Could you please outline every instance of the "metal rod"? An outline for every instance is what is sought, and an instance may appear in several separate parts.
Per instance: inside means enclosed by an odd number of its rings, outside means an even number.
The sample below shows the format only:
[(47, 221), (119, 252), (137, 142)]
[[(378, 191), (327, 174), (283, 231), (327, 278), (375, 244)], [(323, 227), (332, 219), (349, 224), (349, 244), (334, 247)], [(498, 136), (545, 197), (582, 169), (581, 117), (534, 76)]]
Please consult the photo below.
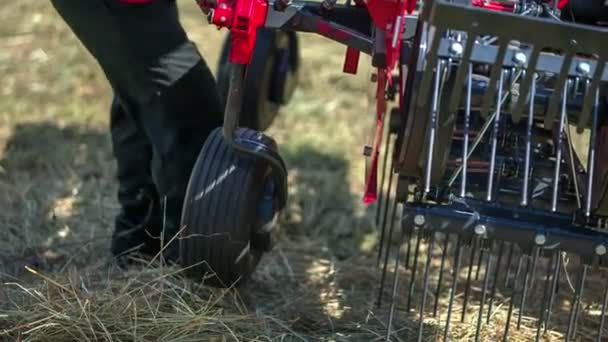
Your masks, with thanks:
[(546, 334), (549, 326), (551, 317), (554, 300), (557, 290), (560, 276), (560, 272), (562, 260), (560, 252), (556, 252), (556, 256), (557, 260), (556, 265), (554, 272), (550, 294), (549, 302), (548, 304), (549, 306), (547, 311), (545, 324), (544, 329), (544, 333)]
[(532, 78), (530, 101), (529, 113), (527, 125), (526, 142), (525, 160), (524, 173), (524, 180), (522, 192), (521, 206), (528, 206), (529, 187), (530, 167), (531, 152), (532, 138), (532, 133), (534, 121), (534, 101), (536, 94), (536, 74)]
[(508, 254), (507, 261), (505, 276), (505, 282), (504, 287), (508, 287), (509, 281), (509, 277), (512, 260), (514, 249), (514, 244), (511, 244), (509, 250)]
[[(387, 130), (387, 134), (383, 159), (382, 172), (380, 182), (380, 192), (378, 196), (377, 206), (376, 211), (375, 221), (377, 228), (380, 224), (380, 220), (382, 209), (382, 205), (384, 198), (384, 192), (383, 192), (386, 173), (387, 162), (389, 153), (390, 139), (391, 135), (389, 130)], [(390, 189), (387, 193), (387, 196), (390, 197)]]
[(409, 266), (411, 247), (411, 236), (408, 236), (406, 243), (406, 251), (405, 268), (407, 269), (411, 268)]
[(476, 252), (478, 239), (474, 238), (470, 256), (468, 273), (467, 278), (465, 285), (465, 291), (464, 295), (462, 312), (461, 317), (461, 322), (464, 322), (466, 317), (466, 312), (470, 291), (470, 286), (472, 275), (473, 268), (474, 264), (474, 259)]
[(478, 257), (477, 267), (476, 269), (475, 280), (478, 282), (481, 269), (483, 258), (485, 251), (484, 249), (480, 249), (480, 251)]
[(467, 168), (468, 158), (470, 117), (471, 109), (472, 85), (472, 65), (473, 64), (469, 63), (468, 68), (468, 74), (466, 102), (466, 106), (464, 124), (464, 132), (462, 164), (461, 182), (460, 197), (466, 197)]
[(482, 293), (479, 310), (477, 322), (476, 332), (475, 339), (476, 342), (479, 340), (480, 327), (482, 322), (484, 305), (486, 298), (486, 292), (488, 284), (489, 277), (491, 264), (491, 254), (489, 251), (487, 254), (486, 263)]
[(447, 254), (449, 239), (449, 235), (445, 233), (444, 239), (444, 243), (442, 249), (441, 264), (440, 262), (439, 276), (435, 293), (435, 298), (433, 310), (433, 317), (436, 317), (437, 315), (439, 300), (444, 271), (445, 259)]
[(394, 315), (395, 305), (395, 298), (397, 290), (398, 284), (398, 274), (400, 259), (400, 248), (404, 241), (405, 237), (405, 229), (402, 229), (400, 241), (396, 256), (392, 289), (391, 302), (389, 312), (389, 317), (387, 325), (386, 341), (390, 341), (390, 337), (392, 336), (392, 323)]
[(487, 318), (486, 323), (488, 323), (489, 325), (493, 302), (496, 292), (498, 280), (500, 273), (500, 265), (501, 265), (504, 248), (505, 243), (501, 241), (499, 248), (497, 260), (496, 264), (496, 268), (494, 272), (493, 282), (490, 296), (490, 300), (488, 306)]
[(537, 328), (535, 340), (537, 342), (540, 340), (541, 332), (541, 327), (543, 323), (547, 306), (547, 302), (549, 294), (551, 281), (551, 277), (554, 273), (553, 269), (556, 267), (556, 261), (554, 261), (557, 257), (557, 253), (554, 253), (551, 260), (551, 267), (547, 267), (544, 285), (543, 291), (543, 295), (539, 312), (539, 316), (537, 324)]
[(458, 235), (457, 240), (456, 247), (455, 262), (453, 268), (453, 276), (452, 285), (450, 291), (450, 297), (448, 307), (446, 322), (443, 339), (445, 341), (447, 341), (447, 336), (449, 332), (450, 323), (452, 312), (453, 304), (457, 287), (458, 279), (460, 268), (462, 252), (462, 239), (460, 235)]
[(588, 174), (587, 181), (587, 189), (585, 205), (585, 216), (589, 217), (591, 212), (592, 198), (593, 181), (594, 177), (595, 159), (596, 146), (597, 132), (598, 118), (599, 106), (599, 88), (595, 93), (594, 105), (592, 117), (592, 125), (590, 135), (590, 139), (588, 157), (587, 170)]
[[(511, 318), (513, 313), (513, 309), (515, 301), (515, 297), (518, 291), (517, 290), (517, 278), (519, 275), (519, 271), (517, 274), (516, 272), (516, 277), (514, 280), (514, 285), (509, 305), (507, 320), (505, 324), (505, 330), (503, 336), (503, 341), (508, 341), (508, 336), (511, 322)], [(520, 262), (524, 256), (523, 256), (524, 255), (520, 256)], [(521, 261), (520, 264), (521, 266)]]
[(429, 280), (429, 273), (430, 265), (432, 261), (432, 252), (434, 245), (435, 235), (432, 231), (429, 238), (429, 244), (427, 250), (427, 257), (425, 267), (421, 301), (419, 318), (418, 335), (417, 341), (420, 342), (422, 341), (422, 337), (424, 324), (424, 311), (426, 302), (428, 282)]
[(496, 115), (494, 122), (491, 150), (490, 168), (488, 176), (488, 180), (486, 200), (488, 201), (492, 201), (493, 186), (495, 166), (498, 137), (499, 132), (500, 118), (502, 103), (501, 99), (503, 90), (504, 71), (501, 70), (499, 78), (497, 102)]
[(588, 266), (586, 264), (582, 264), (583, 267), (579, 276), (579, 281), (576, 288), (575, 292), (573, 305), (571, 309), (570, 321), (569, 321), (567, 333), (567, 338), (573, 338), (576, 334), (578, 318), (578, 314), (580, 310), (581, 299), (582, 299), (584, 288), (584, 284), (586, 276)]
[(538, 249), (534, 254), (532, 262), (528, 256), (527, 260), (526, 271), (524, 278), (522, 293), (520, 300), (520, 304), (519, 309), (517, 325), (517, 330), (521, 329), (521, 323), (523, 314), (525, 310), (525, 304), (527, 296), (528, 285), (530, 281), (530, 275), (532, 271), (536, 266), (538, 258)]
[[(391, 162), (391, 167), (389, 171), (390, 173), (389, 178), (388, 187), (385, 200), (385, 205), (383, 218), (381, 232), (380, 243), (377, 256), (377, 267), (379, 267), (384, 246), (385, 241), (384, 241), (387, 222), (387, 219), (390, 201), (390, 196), (394, 175), (392, 171), (393, 167), (393, 162)], [(393, 201), (396, 202), (396, 199)]]
[(556, 163), (554, 171), (554, 177), (552, 199), (552, 207), (551, 209), (554, 213), (557, 209), (558, 190), (559, 184), (559, 177), (561, 165), (562, 153), (562, 146), (564, 127), (565, 118), (566, 114), (567, 98), (567, 87), (564, 86), (562, 97), (562, 104), (560, 118), (559, 130), (557, 139), (556, 154)]
[(437, 64), (434, 83), (433, 98), (431, 114), (431, 126), (429, 140), (427, 160), (425, 179), (425, 185), (424, 192), (426, 193), (430, 192), (431, 179), (431, 175), (433, 160), (434, 145), (435, 141), (435, 136), (437, 128), (437, 121), (439, 102), (440, 83), (442, 72), (443, 65), (443, 61), (439, 60)]
[(389, 226), (388, 238), (389, 246), (385, 250), (383, 269), (381, 277), (380, 288), (377, 303), (377, 307), (381, 307), (383, 293), (388, 263), (389, 254), (390, 248), (390, 242), (392, 239), (395, 218), (396, 216), (396, 210), (397, 202), (396, 199), (393, 203), (392, 214), (392, 218), (391, 222)]
[(417, 237), (414, 258), (412, 268), (412, 273), (409, 286), (408, 293), (407, 307), (406, 312), (410, 313), (409, 312), (411, 308), (411, 300), (414, 293), (417, 265), (418, 261), (418, 257), (420, 250), (420, 244), (422, 237), (422, 228), (419, 227)]

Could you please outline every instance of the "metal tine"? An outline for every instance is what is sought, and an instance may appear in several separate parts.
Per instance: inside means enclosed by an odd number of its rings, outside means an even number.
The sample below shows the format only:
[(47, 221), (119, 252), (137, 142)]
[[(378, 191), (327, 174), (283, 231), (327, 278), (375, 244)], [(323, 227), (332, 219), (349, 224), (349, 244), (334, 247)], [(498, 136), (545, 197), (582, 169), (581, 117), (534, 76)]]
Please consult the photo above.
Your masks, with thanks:
[(470, 291), (470, 286), (472, 274), (474, 263), (474, 259), (476, 252), (478, 242), (478, 238), (474, 236), (472, 246), (470, 254), (469, 266), (467, 278), (465, 285), (465, 291), (464, 295), (462, 312), (461, 317), (461, 322), (464, 322), (466, 317), (466, 312)]
[(419, 313), (419, 317), (418, 336), (417, 341), (420, 342), (422, 341), (422, 337), (424, 324), (424, 313), (427, 294), (426, 296), (427, 291), (426, 290), (428, 286), (430, 265), (432, 261), (432, 252), (434, 245), (435, 237), (435, 233), (431, 232), (429, 237), (429, 241), (427, 251), (427, 255), (424, 273), (421, 303)]
[(475, 280), (478, 281), (479, 279), (480, 272), (484, 254), (485, 253), (485, 249), (480, 249), (479, 256), (478, 254), (478, 259), (476, 271)]
[(431, 117), (428, 147), (427, 162), (425, 176), (425, 185), (424, 192), (426, 193), (430, 192), (433, 157), (435, 138), (437, 127), (437, 121), (438, 111), (440, 99), (440, 84), (444, 61), (440, 60), (437, 64), (433, 89), (433, 97), (432, 108), (430, 112)]
[(537, 265), (539, 254), (539, 249), (535, 248), (533, 259), (531, 264), (528, 256), (527, 261), (526, 272), (524, 278), (522, 293), (520, 300), (519, 311), (517, 325), (517, 330), (521, 329), (521, 323), (523, 314), (525, 310), (525, 303), (527, 296), (528, 285), (530, 282), (530, 274), (534, 274), (534, 270)]
[(523, 184), (521, 206), (528, 206), (529, 187), (530, 167), (531, 154), (532, 136), (532, 132), (534, 121), (534, 101), (536, 94), (536, 76), (534, 76), (532, 81), (530, 95), (530, 101), (528, 119), (527, 125), (526, 142), (525, 158), (524, 175), (524, 180)]
[(433, 317), (437, 317), (438, 306), (441, 288), (442, 283), (443, 279), (444, 268), (446, 255), (447, 255), (449, 239), (449, 235), (445, 233), (444, 238), (444, 243), (442, 247), (442, 254), (441, 259), (438, 279), (437, 286), (435, 293), (435, 298), (433, 310)]
[(414, 293), (417, 265), (418, 261), (418, 257), (420, 250), (420, 245), (422, 237), (422, 228), (418, 226), (418, 231), (416, 240), (416, 244), (414, 258), (412, 268), (412, 273), (409, 285), (406, 312), (410, 313), (409, 312), (411, 308), (411, 300)]
[(521, 273), (523, 259), (524, 255), (522, 254), (518, 257), (517, 261), (518, 259), (517, 265), (516, 272), (513, 279), (513, 286), (511, 287), (515, 288), (516, 284), (515, 283), (518, 278), (519, 280), (519, 277)]
[(466, 98), (466, 105), (464, 123), (463, 151), (462, 160), (461, 185), (460, 193), (460, 197), (466, 197), (467, 168), (468, 158), (469, 133), (470, 119), (471, 109), (472, 87), (472, 63), (468, 63), (467, 91)]
[(509, 277), (512, 260), (514, 249), (514, 244), (510, 244), (509, 252), (508, 253), (506, 269), (505, 276), (505, 282), (504, 287), (507, 288), (508, 288), (509, 282)]
[(491, 255), (490, 250), (487, 254), (483, 285), (481, 299), (480, 303), (476, 330), (475, 341), (479, 341), (479, 336), (483, 315), (483, 311), (486, 298), (486, 291), (488, 286), (489, 276), (491, 269)]
[(411, 247), (411, 236), (408, 236), (406, 243), (407, 243), (406, 248), (406, 255), (405, 264), (405, 268), (407, 269), (411, 268), (409, 266)]
[(562, 261), (561, 252), (557, 251), (556, 254), (557, 262), (556, 260), (556, 265), (553, 276), (551, 289), (550, 291), (550, 295), (546, 317), (544, 329), (544, 333), (546, 334), (549, 326), (551, 317), (552, 311), (555, 295), (557, 291), (559, 283), (560, 273)]
[(383, 269), (381, 277), (380, 287), (379, 294), (377, 302), (377, 306), (381, 308), (382, 299), (384, 288), (388, 263), (389, 254), (390, 250), (390, 241), (392, 241), (393, 232), (396, 215), (397, 208), (397, 200), (393, 201), (391, 222), (389, 226), (388, 238), (387, 240), (389, 244), (385, 250)]
[[(389, 151), (389, 147), (391, 135), (390, 129), (387, 129), (384, 153), (383, 160), (381, 177), (380, 182), (380, 187), (379, 185), (380, 190), (377, 201), (376, 213), (375, 218), (375, 222), (376, 226), (380, 226), (380, 219), (382, 210), (382, 206), (384, 198), (384, 188), (386, 172), (386, 168), (388, 159)], [(390, 198), (390, 189), (387, 192), (387, 199)]]
[(392, 323), (394, 315), (395, 307), (395, 300), (398, 284), (398, 278), (400, 258), (400, 250), (405, 238), (406, 234), (406, 229), (402, 228), (401, 233), (400, 242), (397, 250), (395, 264), (393, 280), (392, 288), (392, 292), (390, 302), (389, 317), (387, 325), (386, 341), (390, 341), (390, 337), (392, 336)]
[(579, 281), (575, 290), (573, 302), (571, 309), (569, 322), (566, 335), (567, 339), (574, 338), (576, 334), (578, 318), (578, 314), (580, 310), (580, 307), (582, 299), (587, 270), (587, 265), (583, 263), (583, 267), (579, 276)]
[[(505, 329), (503, 337), (503, 341), (507, 341), (508, 337), (513, 310), (515, 299), (515, 297), (518, 291), (517, 290), (517, 278), (520, 274), (516, 274), (516, 278), (514, 280), (514, 287), (512, 292), (510, 301), (509, 306), (507, 320), (505, 324)], [(528, 257), (523, 255), (521, 256), (520, 257), (520, 262), (523, 257)], [(523, 286), (523, 281), (522, 284)]]
[(590, 135), (590, 139), (588, 157), (588, 166), (587, 189), (585, 205), (585, 216), (589, 217), (591, 212), (592, 196), (593, 183), (595, 163), (595, 157), (598, 119), (599, 105), (599, 89), (596, 89), (595, 94), (593, 113), (592, 120), (592, 125)]
[(583, 105), (582, 110), (579, 117), (578, 126), (578, 132), (582, 133), (583, 129), (587, 124), (592, 107), (592, 106), (596, 107), (594, 103), (595, 102), (593, 97), (598, 89), (605, 66), (605, 58), (600, 58), (597, 62), (595, 71), (590, 84), (587, 89), (583, 101)]
[(497, 144), (498, 140), (499, 128), (501, 116), (500, 117), (501, 111), (503, 86), (504, 80), (504, 71), (502, 71), (499, 77), (498, 92), (496, 114), (492, 139), (491, 155), (490, 164), (490, 168), (488, 176), (488, 182), (486, 200), (490, 201), (492, 200), (493, 186)]
[(458, 278), (460, 270), (461, 261), (462, 253), (462, 238), (459, 234), (457, 238), (456, 247), (455, 262), (453, 268), (453, 276), (452, 285), (450, 291), (450, 297), (448, 307), (446, 322), (444, 330), (443, 340), (447, 342), (447, 337), (449, 330), (455, 293), (457, 288)]
[(553, 253), (550, 263), (551, 263), (551, 267), (547, 267), (543, 291), (543, 295), (537, 323), (537, 328), (535, 340), (537, 342), (540, 340), (541, 332), (541, 327), (543, 324), (544, 319), (547, 305), (547, 302), (549, 294), (551, 281), (551, 277), (554, 273), (554, 270), (557, 265), (557, 259), (558, 253)]
[[(390, 197), (391, 192), (394, 175), (393, 170), (393, 161), (392, 159), (389, 171), (390, 172), (387, 191), (384, 206), (384, 213), (382, 221), (380, 243), (377, 256), (377, 268), (380, 264), (381, 258), (385, 242), (385, 235), (389, 205), (391, 201), (391, 195)], [(387, 145), (386, 155), (389, 151), (388, 146)], [(390, 222), (391, 225), (394, 222)], [(394, 202), (397, 200), (395, 198)]]
[[(600, 342), (602, 339), (605, 321), (607, 306), (608, 308), (608, 284), (605, 289), (602, 306), (600, 319), (600, 323), (598, 328), (597, 337), (597, 342)], [(606, 283), (606, 281), (603, 282)]]
[(557, 209), (558, 190), (559, 184), (559, 175), (561, 167), (563, 137), (564, 133), (564, 129), (566, 113), (567, 99), (567, 87), (563, 87), (562, 101), (562, 105), (560, 117), (559, 131), (558, 133), (556, 151), (556, 162), (554, 172), (554, 177), (552, 199), (552, 207), (551, 209), (554, 213)]
[(493, 282), (488, 307), (487, 318), (486, 323), (488, 323), (489, 325), (491, 315), (494, 297), (496, 293), (497, 284), (498, 282), (498, 278), (500, 274), (500, 266), (502, 261), (503, 253), (505, 245), (505, 242), (501, 242), (499, 246), (498, 256), (497, 257), (496, 268), (494, 272)]
[[(546, 129), (551, 129), (555, 118), (555, 113), (558, 108), (559, 98), (559, 94), (563, 92), (563, 97), (567, 97), (567, 80), (571, 64), (573, 59), (574, 53), (573, 51), (568, 51), (565, 56), (560, 73), (556, 81), (556, 87), (551, 97), (550, 98), (548, 108), (546, 113), (544, 125)], [(565, 101), (563, 98), (561, 101)], [(562, 106), (562, 111), (564, 110)]]
[(508, 40), (500, 41), (500, 42), (494, 67), (492, 69), (489, 80), (487, 89), (482, 102), (482, 106), (481, 115), (486, 119), (493, 101), (493, 98), (499, 76), (502, 74), (502, 70), (504, 60), (507, 50), (509, 42)]
[[(468, 32), (467, 35), (465, 48), (461, 58), (460, 59), (460, 64), (457, 70), (454, 82), (455, 85), (450, 98), (448, 110), (449, 110), (449, 113), (455, 113), (459, 109), (460, 105), (460, 101), (462, 90), (461, 84), (462, 85), (465, 77), (469, 72), (469, 67), (471, 66), (470, 59), (475, 41), (477, 36), (472, 32)], [(451, 44), (460, 44), (459, 42), (455, 42)]]
[(520, 86), (519, 91), (520, 96), (516, 104), (514, 109), (511, 114), (513, 118), (519, 118), (523, 112), (527, 100), (527, 96), (525, 96), (528, 92), (534, 79), (535, 75), (536, 66), (540, 56), (541, 48), (539, 47), (534, 47), (528, 63), (526, 76)]

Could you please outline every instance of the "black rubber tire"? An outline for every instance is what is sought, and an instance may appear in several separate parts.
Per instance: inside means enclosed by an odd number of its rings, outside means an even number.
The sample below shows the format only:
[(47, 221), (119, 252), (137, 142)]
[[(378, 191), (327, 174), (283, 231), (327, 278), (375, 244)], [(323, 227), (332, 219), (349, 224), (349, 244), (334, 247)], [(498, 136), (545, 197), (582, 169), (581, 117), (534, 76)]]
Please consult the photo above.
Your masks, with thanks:
[[(244, 283), (255, 269), (263, 252), (257, 249), (250, 243), (257, 221), (257, 205), (263, 189), (265, 180), (270, 174), (270, 167), (262, 162), (235, 152), (224, 140), (221, 127), (211, 133), (200, 153), (192, 172), (185, 197), (180, 236), (180, 263), (188, 277), (214, 287), (223, 287), (238, 286)], [(238, 136), (249, 139), (259, 139), (260, 134), (254, 130), (239, 128)]]

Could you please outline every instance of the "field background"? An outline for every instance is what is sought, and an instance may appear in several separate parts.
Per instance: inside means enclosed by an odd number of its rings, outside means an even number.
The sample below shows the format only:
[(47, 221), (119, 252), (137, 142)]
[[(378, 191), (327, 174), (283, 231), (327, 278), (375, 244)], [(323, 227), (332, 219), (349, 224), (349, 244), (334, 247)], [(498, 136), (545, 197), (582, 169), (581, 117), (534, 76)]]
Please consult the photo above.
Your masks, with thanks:
[[(359, 76), (341, 74), (344, 47), (314, 35), (301, 35), (302, 68), (300, 85), (291, 104), (284, 108), (269, 133), (278, 141), (289, 168), (290, 200), (282, 227), (285, 233), (279, 246), (263, 260), (252, 285), (241, 293), (207, 289), (189, 283), (174, 274), (174, 270), (156, 267), (121, 272), (107, 265), (113, 216), (116, 211), (114, 165), (108, 132), (110, 92), (102, 72), (46, 0), (3, 1), (0, 7), (0, 294), (0, 340), (64, 341), (243, 340), (348, 340), (369, 341), (383, 337), (386, 310), (372, 310), (380, 273), (375, 267), (376, 232), (373, 226), (374, 208), (361, 205), (364, 163), (361, 153), (367, 127), (372, 123), (366, 99), (369, 71), (363, 58)], [(193, 1), (180, 1), (183, 23), (214, 71), (224, 32), (209, 26)], [(453, 324), (454, 338), (466, 340), (474, 330), (469, 321), (461, 325)], [(495, 340), (501, 333), (491, 324), (483, 328), (485, 340)], [(430, 320), (426, 329), (428, 340), (434, 340), (440, 330)], [(406, 321), (402, 314), (395, 320), (400, 328)]]

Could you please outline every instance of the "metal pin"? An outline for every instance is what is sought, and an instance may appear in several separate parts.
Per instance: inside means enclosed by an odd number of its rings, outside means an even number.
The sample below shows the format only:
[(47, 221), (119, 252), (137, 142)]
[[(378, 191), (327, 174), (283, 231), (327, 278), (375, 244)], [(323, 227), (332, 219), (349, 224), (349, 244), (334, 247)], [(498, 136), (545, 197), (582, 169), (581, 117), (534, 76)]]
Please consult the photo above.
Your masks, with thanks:
[(492, 200), (493, 185), (496, 155), (497, 144), (498, 140), (499, 128), (501, 116), (500, 117), (501, 112), (502, 98), (503, 89), (504, 71), (501, 70), (499, 78), (497, 102), (496, 114), (493, 131), (491, 152), (490, 167), (488, 178), (487, 194), (486, 198), (487, 202)]
[(466, 98), (466, 106), (464, 124), (464, 133), (462, 163), (461, 183), (460, 196), (465, 198), (466, 194), (467, 168), (468, 159), (469, 139), (469, 132), (470, 118), (471, 108), (472, 86), (472, 64), (469, 64), (468, 69), (467, 93)]
[(460, 270), (461, 259), (462, 253), (462, 239), (460, 235), (457, 238), (456, 248), (455, 261), (453, 268), (453, 276), (452, 285), (450, 291), (450, 297), (448, 307), (446, 322), (443, 339), (445, 341), (447, 341), (447, 336), (449, 332), (450, 323), (452, 312), (453, 303), (457, 286), (458, 281), (458, 277)]
[(555, 295), (557, 292), (560, 275), (561, 265), (562, 261), (561, 254), (558, 250), (556, 253), (557, 262), (556, 260), (556, 268), (555, 266), (552, 282), (549, 301), (548, 305), (549, 305), (546, 315), (546, 319), (544, 328), (544, 332), (546, 335), (550, 322)]
[(562, 143), (564, 131), (564, 126), (566, 113), (567, 99), (567, 87), (564, 86), (562, 97), (562, 104), (560, 118), (559, 130), (557, 139), (556, 156), (556, 162), (554, 174), (553, 192), (552, 197), (552, 210), (554, 213), (557, 209), (557, 204), (559, 181), (559, 177), (561, 165), (562, 151)]
[[(378, 307), (381, 307), (382, 299), (384, 288), (385, 278), (387, 270), (390, 247), (389, 245), (385, 250), (383, 269), (381, 277), (380, 287), (378, 299), (377, 304)], [(393, 231), (394, 227), (394, 223), (396, 215), (396, 210), (397, 202), (396, 199), (393, 203), (391, 224), (390, 222), (388, 237), (388, 243), (392, 240)]]
[[(380, 219), (382, 210), (382, 206), (384, 198), (384, 192), (383, 192), (386, 173), (387, 162), (389, 153), (389, 149), (390, 139), (391, 135), (389, 130), (387, 130), (387, 134), (383, 159), (382, 170), (380, 182), (380, 186), (379, 187), (381, 191), (379, 193), (377, 202), (376, 213), (375, 219), (376, 227), (380, 226)], [(390, 190), (387, 193), (387, 198), (390, 197)]]
[(595, 95), (593, 112), (592, 117), (592, 125), (590, 135), (591, 133), (590, 139), (588, 157), (588, 165), (587, 169), (588, 173), (587, 182), (587, 190), (585, 208), (585, 213), (586, 217), (590, 216), (591, 209), (593, 182), (595, 162), (595, 155), (597, 132), (598, 119), (599, 103), (599, 90), (596, 90)]
[(412, 268), (412, 273), (409, 286), (408, 293), (407, 307), (406, 312), (410, 313), (409, 312), (411, 308), (411, 300), (414, 293), (417, 265), (418, 261), (418, 257), (420, 250), (420, 245), (422, 237), (422, 229), (418, 227), (418, 232), (416, 240), (416, 244), (414, 258)]
[(425, 185), (424, 192), (426, 193), (430, 192), (432, 166), (435, 137), (437, 126), (437, 120), (439, 104), (439, 97), (441, 74), (442, 76), (443, 61), (438, 61), (435, 76), (432, 107), (431, 114), (431, 126), (429, 140), (427, 160), (425, 179)]
[(586, 264), (582, 264), (583, 267), (579, 276), (579, 281), (576, 287), (574, 296), (573, 300), (573, 304), (570, 311), (570, 316), (566, 335), (567, 339), (573, 338), (576, 334), (578, 315), (580, 308), (581, 299), (583, 295), (584, 285), (585, 280), (588, 266)]
[(526, 272), (524, 278), (522, 293), (520, 300), (520, 304), (519, 309), (517, 325), (517, 330), (521, 329), (522, 314), (523, 315), (525, 308), (525, 304), (527, 296), (528, 285), (530, 282), (530, 274), (533, 273), (533, 269), (537, 267), (536, 266), (538, 259), (538, 248), (534, 253), (532, 264), (529, 256), (527, 259)]
[(446, 234), (444, 238), (444, 243), (442, 249), (441, 264), (440, 262), (439, 276), (435, 293), (435, 298), (433, 310), (433, 317), (437, 317), (438, 306), (441, 288), (443, 277), (444, 270), (445, 260), (447, 254), (449, 238), (449, 235)]
[(491, 253), (487, 253), (486, 263), (482, 293), (479, 310), (476, 330), (475, 341), (478, 341), (483, 314), (484, 305), (486, 298), (486, 292), (488, 284), (490, 270), (491, 264)]
[(464, 322), (466, 317), (466, 311), (468, 303), (469, 296), (470, 290), (470, 285), (474, 263), (474, 258), (476, 253), (478, 238), (474, 238), (473, 244), (470, 256), (469, 264), (469, 268), (466, 282), (465, 286), (465, 290), (463, 303), (463, 307), (461, 317), (461, 322)]
[(389, 313), (389, 317), (387, 325), (386, 341), (390, 341), (390, 338), (392, 334), (392, 323), (394, 315), (395, 305), (395, 298), (397, 290), (398, 282), (398, 274), (400, 259), (400, 248), (404, 241), (405, 237), (405, 229), (402, 229), (400, 241), (396, 256), (392, 289), (391, 301)]
[(528, 204), (529, 187), (530, 165), (531, 154), (532, 136), (532, 132), (534, 120), (534, 101), (536, 94), (536, 75), (534, 75), (532, 79), (531, 87), (530, 100), (529, 113), (527, 125), (526, 144), (525, 158), (524, 175), (524, 180), (522, 193), (522, 197), (521, 206), (527, 206)]
[(493, 282), (488, 307), (487, 318), (486, 323), (488, 323), (489, 325), (491, 315), (494, 297), (496, 293), (496, 291), (498, 280), (500, 273), (500, 267), (502, 259), (505, 242), (501, 242), (499, 248), (497, 260), (496, 264), (496, 268), (494, 272)]
[(504, 287), (508, 287), (509, 283), (509, 277), (512, 260), (514, 250), (514, 246), (515, 245), (511, 244), (509, 250), (507, 258), (507, 262), (505, 276), (505, 282)]
[[(551, 267), (547, 267), (546, 274), (543, 291), (543, 295), (541, 303), (541, 306), (537, 323), (537, 328), (535, 340), (537, 342), (540, 340), (541, 332), (541, 327), (543, 324), (547, 303), (549, 292), (550, 291), (551, 277), (554, 273)], [(556, 266), (556, 262), (557, 254), (554, 252), (551, 263), (553, 268), (557, 267)]]
[(600, 342), (602, 338), (603, 334), (604, 327), (606, 314), (606, 310), (608, 306), (608, 287), (607, 285), (604, 293), (604, 297), (601, 312), (600, 323), (598, 329), (597, 338), (597, 342)]
[[(382, 253), (384, 246), (385, 242), (384, 237), (385, 239), (385, 234), (387, 222), (387, 219), (390, 201), (390, 196), (394, 175), (392, 171), (392, 164), (391, 166), (389, 178), (388, 187), (385, 200), (385, 205), (381, 231), (380, 243), (377, 256), (377, 267), (379, 267)], [(396, 199), (392, 202), (396, 203)], [(393, 222), (388, 223), (393, 225)], [(394, 208), (396, 205), (391, 206)]]
[(419, 319), (418, 336), (417, 341), (420, 342), (422, 341), (422, 337), (424, 322), (423, 317), (424, 319), (424, 312), (426, 301), (426, 296), (428, 284), (429, 277), (429, 273), (430, 265), (432, 261), (432, 250), (434, 246), (435, 234), (431, 232), (430, 239), (427, 251), (427, 256), (424, 273), (424, 278), (423, 282), (422, 295), (420, 310)]

